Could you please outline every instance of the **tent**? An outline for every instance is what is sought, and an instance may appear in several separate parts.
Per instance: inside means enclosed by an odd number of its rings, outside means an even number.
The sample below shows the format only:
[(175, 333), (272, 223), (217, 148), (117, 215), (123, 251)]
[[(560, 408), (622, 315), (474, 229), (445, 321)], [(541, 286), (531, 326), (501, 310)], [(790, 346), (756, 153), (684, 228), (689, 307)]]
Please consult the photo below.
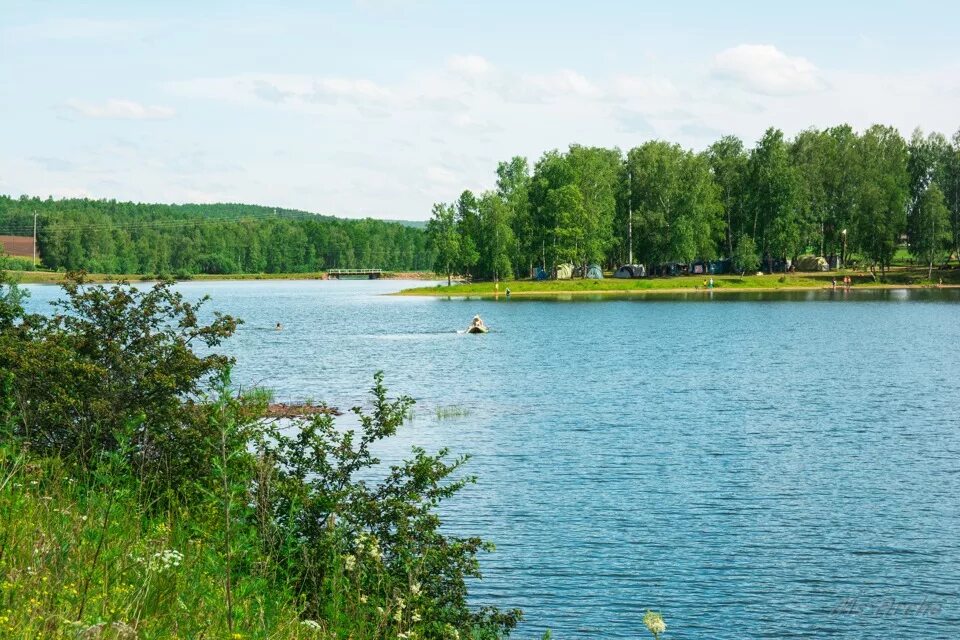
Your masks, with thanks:
[(638, 278), (645, 277), (646, 274), (644, 266), (642, 265), (623, 265), (615, 272), (614, 277), (624, 279)]
[(539, 281), (546, 280), (548, 277), (546, 273), (543, 268), (539, 267), (536, 270), (535, 279)]
[(586, 278), (591, 279), (603, 279), (603, 273), (601, 268), (599, 265), (593, 264), (588, 267), (586, 274)]
[(797, 270), (809, 272), (816, 271), (829, 271), (829, 265), (824, 257), (809, 255), (805, 255), (798, 258), (794, 264)]
[(556, 266), (556, 279), (571, 279), (573, 272), (573, 265), (568, 263), (564, 263)]

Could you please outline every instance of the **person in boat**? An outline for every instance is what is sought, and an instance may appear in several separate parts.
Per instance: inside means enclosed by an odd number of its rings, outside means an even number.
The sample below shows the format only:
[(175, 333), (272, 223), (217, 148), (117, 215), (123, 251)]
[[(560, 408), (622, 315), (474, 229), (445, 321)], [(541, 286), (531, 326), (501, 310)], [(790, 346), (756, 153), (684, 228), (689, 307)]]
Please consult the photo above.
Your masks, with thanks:
[(479, 315), (475, 315), (473, 319), (471, 324), (471, 328), (475, 328), (477, 329), (484, 330), (485, 326), (483, 322)]

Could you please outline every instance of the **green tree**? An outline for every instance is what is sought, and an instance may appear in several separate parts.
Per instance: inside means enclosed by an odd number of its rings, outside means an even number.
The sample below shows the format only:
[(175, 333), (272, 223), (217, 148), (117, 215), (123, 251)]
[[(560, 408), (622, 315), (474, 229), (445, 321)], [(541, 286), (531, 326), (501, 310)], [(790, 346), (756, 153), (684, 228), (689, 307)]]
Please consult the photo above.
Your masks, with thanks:
[(435, 270), (439, 273), (446, 273), (448, 280), (448, 286), (452, 281), (452, 270), (458, 263), (460, 256), (460, 235), (457, 228), (455, 208), (451, 205), (439, 203), (434, 205), (431, 218), (427, 226), (427, 232), (436, 255)]
[(486, 192), (479, 198), (479, 206), (482, 242), (478, 266), (483, 276), (495, 280), (512, 278), (513, 270), (510, 258), (515, 242), (510, 222), (510, 208), (496, 193)]
[(799, 235), (798, 184), (796, 172), (790, 161), (788, 148), (781, 130), (770, 128), (751, 152), (747, 167), (746, 198), (745, 204), (753, 225), (749, 232), (769, 262), (775, 255), (785, 257), (796, 250)]
[(459, 266), (464, 273), (470, 274), (480, 259), (479, 248), (478, 244), (481, 240), (481, 226), (478, 200), (471, 191), (465, 190), (460, 196), (456, 204), (456, 225), (460, 240)]
[(744, 232), (738, 237), (732, 259), (736, 269), (740, 271), (742, 276), (747, 271), (754, 271), (759, 265), (760, 259), (757, 252), (756, 245), (752, 237), (748, 233)]
[(943, 194), (939, 187), (936, 183), (931, 183), (920, 196), (912, 214), (910, 218), (909, 231), (911, 253), (928, 264), (928, 279), (932, 279), (932, 272), (934, 263), (942, 258), (949, 250), (952, 238), (950, 230), (949, 212), (946, 206)]
[(747, 227), (744, 217), (744, 184), (748, 155), (741, 140), (734, 136), (724, 136), (708, 148), (707, 155), (713, 177), (719, 188), (720, 200), (725, 221), (724, 234), (727, 255), (732, 256), (734, 251), (734, 241)]
[(593, 262), (603, 262), (613, 244), (613, 229), (617, 206), (616, 198), (623, 159), (619, 150), (572, 145), (567, 156), (573, 174), (573, 178), (582, 198), (578, 218), (570, 220), (569, 224), (574, 230), (574, 261), (584, 265)]
[(872, 271), (876, 277), (875, 269), (879, 266), (882, 278), (890, 264), (902, 234), (906, 229), (908, 200), (909, 196), (908, 151), (906, 143), (894, 128), (874, 124), (859, 139), (859, 151), (862, 165), (854, 243), (870, 262)]
[(497, 194), (507, 204), (515, 243), (513, 261), (516, 267), (526, 266), (527, 275), (532, 275), (537, 253), (535, 246), (533, 223), (529, 201), (531, 178), (529, 165), (525, 157), (515, 156), (508, 162), (500, 162), (497, 167)]

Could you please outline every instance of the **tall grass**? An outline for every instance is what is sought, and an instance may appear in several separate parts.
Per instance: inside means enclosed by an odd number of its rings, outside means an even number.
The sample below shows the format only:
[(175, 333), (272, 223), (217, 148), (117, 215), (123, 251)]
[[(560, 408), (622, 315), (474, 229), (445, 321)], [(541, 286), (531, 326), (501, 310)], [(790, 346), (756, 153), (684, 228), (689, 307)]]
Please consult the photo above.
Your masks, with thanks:
[[(298, 598), (278, 579), (267, 560), (240, 528), (229, 553), (223, 553), (222, 528), (210, 528), (211, 513), (175, 505), (157, 513), (138, 503), (136, 486), (117, 486), (118, 474), (112, 472), (110, 460), (93, 473), (71, 475), (57, 459), (32, 460), (12, 449), (1, 448), (0, 461), (0, 636), (11, 640), (45, 638), (69, 639), (150, 638), (310, 639), (331, 637), (337, 631), (329, 625), (303, 620), (296, 605)], [(330, 604), (349, 612), (349, 602)]]

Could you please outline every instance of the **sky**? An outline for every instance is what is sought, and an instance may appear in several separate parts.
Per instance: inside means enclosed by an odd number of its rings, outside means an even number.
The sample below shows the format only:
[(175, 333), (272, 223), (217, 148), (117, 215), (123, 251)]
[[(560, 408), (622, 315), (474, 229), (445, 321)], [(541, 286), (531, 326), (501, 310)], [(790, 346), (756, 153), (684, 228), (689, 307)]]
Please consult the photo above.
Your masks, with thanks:
[(960, 2), (852, 2), (809, 0), (788, 3), (704, 0), (553, 2), (382, 0), (276, 2), (0, 0), (0, 194), (114, 199), (150, 202), (239, 202), (287, 207), (340, 216), (419, 220), (428, 218), (433, 202), (453, 200), (466, 187), (478, 192), (494, 187), (496, 163), (521, 154), (533, 164), (543, 152), (576, 144), (630, 148), (651, 139), (665, 139), (699, 151), (724, 134), (734, 134), (751, 146), (771, 125), (792, 135), (807, 127), (894, 125), (907, 137), (916, 127), (951, 134), (960, 128)]

